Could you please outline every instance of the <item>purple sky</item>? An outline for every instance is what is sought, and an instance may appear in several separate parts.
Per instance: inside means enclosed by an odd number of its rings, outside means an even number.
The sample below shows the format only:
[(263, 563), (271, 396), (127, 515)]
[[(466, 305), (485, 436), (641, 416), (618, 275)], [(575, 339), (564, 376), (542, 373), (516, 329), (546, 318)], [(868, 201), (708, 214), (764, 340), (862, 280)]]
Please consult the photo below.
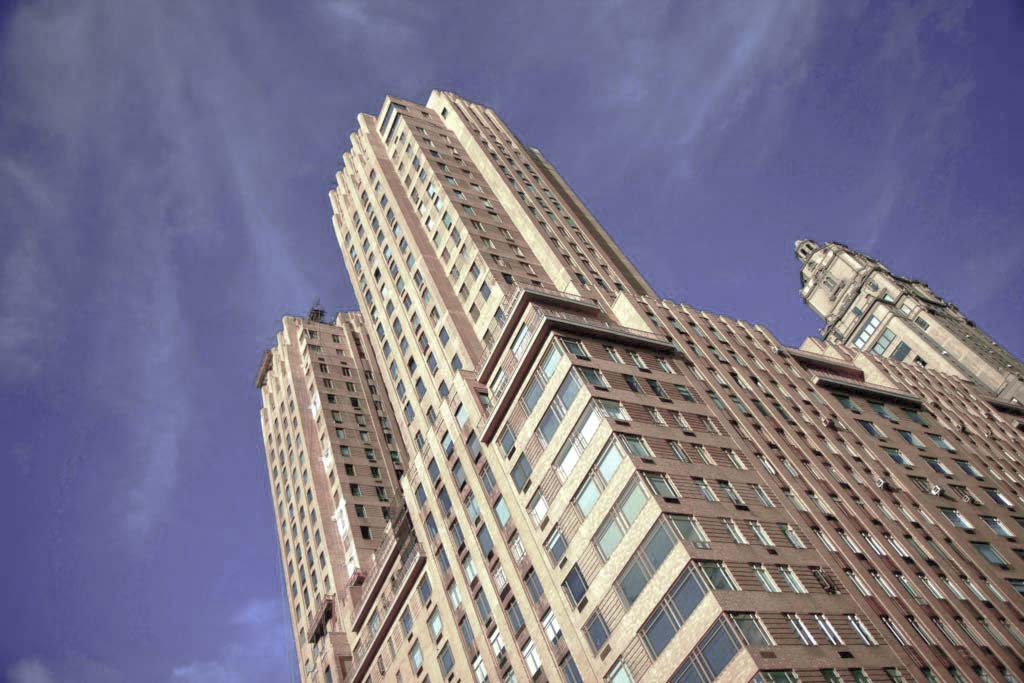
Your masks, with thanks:
[(295, 679), (252, 376), (284, 313), (304, 313), (316, 296), (330, 309), (354, 306), (332, 231), (327, 191), (358, 112), (377, 112), (386, 93), (423, 101), (433, 86), (494, 106), (525, 142), (541, 148), (663, 296), (765, 324), (792, 344), (820, 327), (800, 301), (793, 240), (805, 236), (867, 250), (901, 274), (923, 278), (1019, 356), (1024, 355), (1024, 14), (1018, 1), (983, 0), (971, 8), (944, 0), (895, 6), (862, 2), (504, 2), (500, 13), (482, 12), (481, 3), (279, 2), (97, 0), (77, 3), (33, 2), (0, 5), (0, 378), (4, 390), (3, 437), (0, 673), (11, 683), (278, 683)]

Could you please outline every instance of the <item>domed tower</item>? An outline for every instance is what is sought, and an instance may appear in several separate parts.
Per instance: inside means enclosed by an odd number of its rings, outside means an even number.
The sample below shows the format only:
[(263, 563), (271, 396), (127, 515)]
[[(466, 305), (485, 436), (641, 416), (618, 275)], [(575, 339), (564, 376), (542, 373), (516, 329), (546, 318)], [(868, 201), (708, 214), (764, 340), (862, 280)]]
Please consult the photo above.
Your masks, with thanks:
[(878, 260), (838, 243), (830, 242), (822, 246), (811, 240), (797, 240), (794, 251), (801, 264), (801, 297), (825, 323), (820, 332), (823, 338), (855, 349), (933, 368), (972, 380), (999, 398), (1024, 402), (1024, 365), (962, 314), (956, 306), (935, 294), (924, 282), (895, 275)]

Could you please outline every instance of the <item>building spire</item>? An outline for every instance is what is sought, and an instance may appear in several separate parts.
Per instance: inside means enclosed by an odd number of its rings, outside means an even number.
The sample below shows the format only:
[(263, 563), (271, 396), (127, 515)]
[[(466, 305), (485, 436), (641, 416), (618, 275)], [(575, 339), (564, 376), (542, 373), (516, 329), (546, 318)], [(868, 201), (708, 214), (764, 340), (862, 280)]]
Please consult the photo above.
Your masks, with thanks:
[(798, 259), (805, 263), (810, 255), (816, 251), (820, 246), (812, 240), (804, 239), (800, 239), (795, 242), (795, 253)]

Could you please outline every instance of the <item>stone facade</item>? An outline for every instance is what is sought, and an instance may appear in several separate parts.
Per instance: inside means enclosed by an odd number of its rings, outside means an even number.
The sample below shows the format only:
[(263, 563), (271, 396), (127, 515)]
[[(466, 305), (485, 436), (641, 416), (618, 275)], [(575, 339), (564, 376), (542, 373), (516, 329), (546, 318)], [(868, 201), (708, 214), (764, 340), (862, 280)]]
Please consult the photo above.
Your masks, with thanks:
[(820, 246), (809, 239), (796, 242), (796, 254), (801, 263), (801, 295), (810, 308), (826, 322), (820, 333), (824, 339), (972, 380), (999, 399), (1024, 403), (1024, 365), (961, 313), (956, 306), (935, 294), (925, 283), (895, 275), (875, 259), (836, 243)]

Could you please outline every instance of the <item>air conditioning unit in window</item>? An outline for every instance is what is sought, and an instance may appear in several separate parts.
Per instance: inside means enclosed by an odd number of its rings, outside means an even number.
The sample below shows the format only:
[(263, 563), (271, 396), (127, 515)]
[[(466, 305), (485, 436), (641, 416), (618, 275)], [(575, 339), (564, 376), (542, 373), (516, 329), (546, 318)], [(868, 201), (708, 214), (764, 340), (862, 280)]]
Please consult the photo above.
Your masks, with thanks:
[(889, 483), (883, 478), (876, 478), (875, 483), (876, 487), (880, 489), (885, 490), (889, 489)]
[(836, 428), (836, 422), (833, 418), (826, 416), (821, 416), (821, 423), (823, 427), (833, 429), (831, 428)]
[(941, 496), (943, 493), (943, 488), (936, 484), (932, 484), (929, 490), (930, 494), (934, 496)]

